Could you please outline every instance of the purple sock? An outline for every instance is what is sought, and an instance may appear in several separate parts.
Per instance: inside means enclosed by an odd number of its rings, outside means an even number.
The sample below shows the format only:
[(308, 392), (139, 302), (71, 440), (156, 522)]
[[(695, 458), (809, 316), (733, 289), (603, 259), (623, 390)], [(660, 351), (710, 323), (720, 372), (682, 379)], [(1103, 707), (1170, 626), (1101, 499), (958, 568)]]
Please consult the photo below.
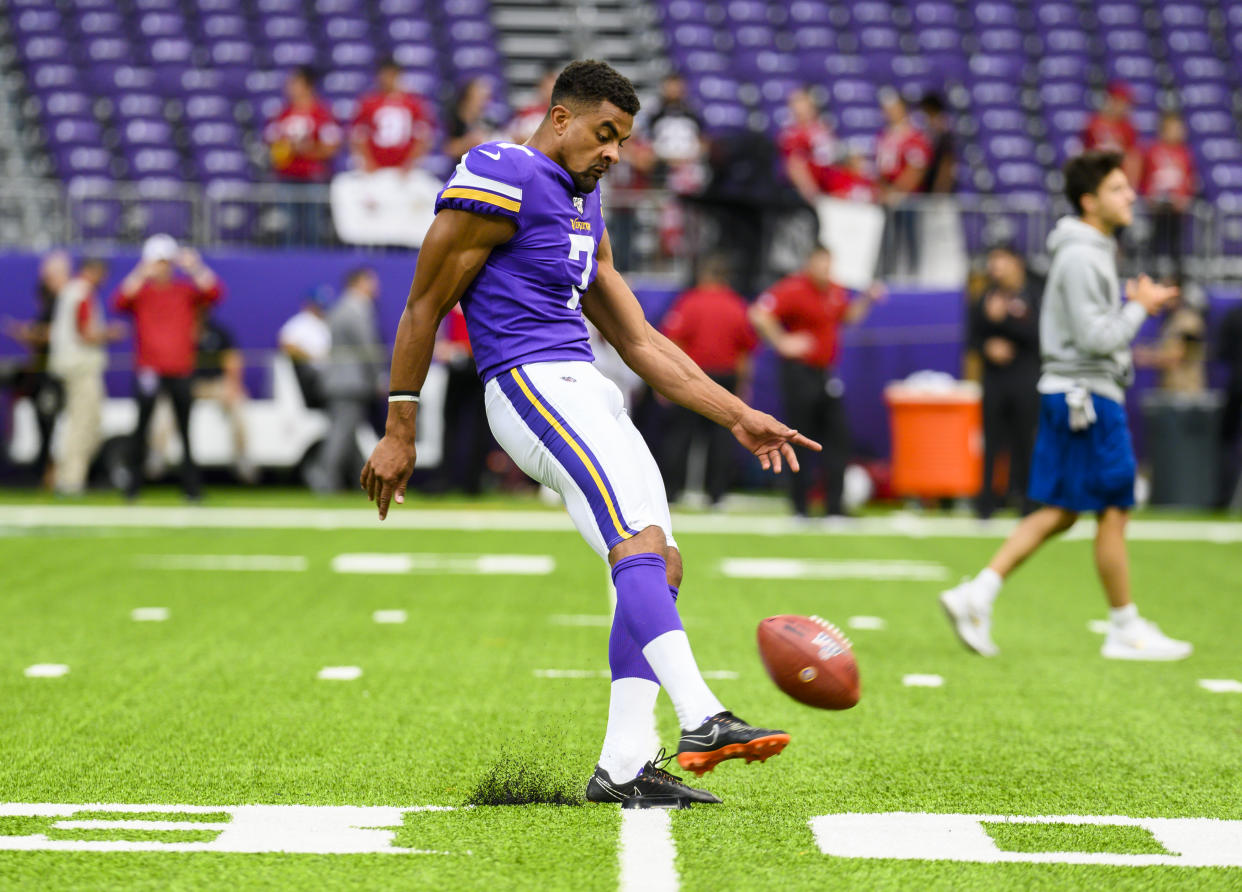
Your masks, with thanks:
[[(658, 680), (638, 645), (630, 635), (618, 611), (614, 617), (609, 640), (609, 660), (612, 680), (631, 677), (649, 680), (658, 684)], [(674, 603), (679, 592), (677, 587), (669, 585), (668, 589)]]
[(620, 618), (631, 637), (640, 649), (662, 634), (683, 628), (675, 606), (669, 595), (665, 561), (662, 556), (652, 553), (643, 553), (623, 558), (612, 567), (612, 578), (617, 594), (616, 616)]

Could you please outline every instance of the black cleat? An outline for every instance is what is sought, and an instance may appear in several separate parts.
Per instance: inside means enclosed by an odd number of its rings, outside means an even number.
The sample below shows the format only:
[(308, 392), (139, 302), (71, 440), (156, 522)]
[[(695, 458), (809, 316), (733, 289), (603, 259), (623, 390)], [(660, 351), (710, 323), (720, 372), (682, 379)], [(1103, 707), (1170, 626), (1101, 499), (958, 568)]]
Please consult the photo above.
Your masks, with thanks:
[(620, 783), (614, 781), (601, 767), (597, 767), (586, 788), (586, 800), (598, 803), (617, 802), (624, 803), (637, 799), (651, 799), (652, 803), (672, 807), (678, 807), (686, 803), (721, 803), (721, 799), (710, 792), (690, 787), (678, 777), (664, 770), (662, 766), (672, 759), (673, 755), (665, 756), (662, 748), (656, 758), (646, 763), (641, 773), (631, 781)]
[(753, 727), (726, 710), (710, 717), (699, 727), (691, 731), (683, 731), (679, 744), (677, 758), (679, 765), (699, 776), (711, 770), (722, 761), (735, 758), (745, 758), (748, 763), (757, 760), (761, 762), (781, 752), (790, 741), (790, 735), (783, 731)]

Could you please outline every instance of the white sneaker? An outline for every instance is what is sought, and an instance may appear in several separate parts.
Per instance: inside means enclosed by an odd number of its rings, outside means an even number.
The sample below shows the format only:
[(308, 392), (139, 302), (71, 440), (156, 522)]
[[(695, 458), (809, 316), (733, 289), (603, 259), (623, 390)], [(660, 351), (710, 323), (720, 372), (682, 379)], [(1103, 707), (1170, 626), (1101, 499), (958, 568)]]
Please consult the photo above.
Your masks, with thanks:
[(1156, 661), (1172, 661), (1184, 659), (1193, 652), (1192, 643), (1172, 639), (1164, 635), (1154, 623), (1137, 617), (1120, 627), (1111, 624), (1101, 651), (1102, 656), (1109, 659)]
[(978, 654), (989, 657), (999, 655), (999, 650), (991, 638), (991, 606), (977, 590), (973, 580), (966, 580), (957, 586), (941, 593), (939, 600), (962, 643)]

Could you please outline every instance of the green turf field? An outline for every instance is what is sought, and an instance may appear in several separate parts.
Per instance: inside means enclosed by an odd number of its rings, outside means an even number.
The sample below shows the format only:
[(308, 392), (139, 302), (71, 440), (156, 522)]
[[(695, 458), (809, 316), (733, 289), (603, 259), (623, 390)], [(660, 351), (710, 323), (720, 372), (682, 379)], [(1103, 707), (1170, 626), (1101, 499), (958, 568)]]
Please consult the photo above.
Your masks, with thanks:
[[(6, 521), (0, 506), (0, 886), (7, 888), (413, 888), (614, 890), (626, 882), (618, 849), (623, 817), (615, 806), (545, 805), (464, 807), (490, 772), (524, 769), (524, 782), (549, 795), (578, 796), (597, 758), (608, 700), (606, 677), (538, 677), (537, 670), (583, 675), (606, 668), (608, 594), (604, 567), (571, 532), (469, 530), (60, 527)], [(975, 825), (1004, 857), (1178, 856), (1142, 824), (1006, 821), (1011, 815), (1242, 819), (1242, 693), (1208, 691), (1200, 679), (1242, 679), (1241, 544), (1147, 540), (1132, 545), (1136, 601), (1171, 634), (1195, 642), (1195, 656), (1177, 665), (1104, 662), (1087, 622), (1105, 616), (1086, 541), (1058, 542), (1013, 580), (998, 603), (996, 639), (1004, 654), (989, 662), (962, 651), (939, 611), (935, 578), (762, 581), (727, 577), (721, 562), (742, 557), (910, 563), (951, 583), (986, 560), (996, 539), (841, 535), (810, 531), (791, 535), (680, 534), (687, 572), (679, 604), (701, 667), (727, 676), (710, 682), (723, 701), (750, 721), (789, 730), (794, 742), (768, 764), (725, 763), (703, 781), (726, 802), (669, 815), (681, 889), (1242, 889), (1242, 867), (1133, 866), (849, 857), (822, 853), (810, 821), (820, 816), (901, 812), (990, 816)], [(786, 698), (769, 683), (754, 650), (755, 624), (772, 613), (820, 614), (844, 626), (852, 616), (879, 617), (884, 628), (851, 630), (863, 680), (862, 702), (848, 713), (815, 712)], [(260, 829), (246, 831), (245, 805), (374, 807), (311, 838), (306, 853), (280, 852), (280, 812), (259, 810)], [(471, 575), (464, 555), (550, 556), (555, 568), (548, 575)], [(335, 573), (334, 558), (349, 553), (418, 554), (409, 573)], [(343, 835), (411, 852), (314, 853)], [(119, 845), (200, 846), (205, 851), (90, 851)], [(662, 742), (676, 746), (673, 710), (661, 702)], [(259, 852), (211, 850), (226, 840), (260, 839)], [(910, 837), (880, 828), (867, 836), (883, 850)], [(358, 667), (354, 680), (317, 679), (324, 667)], [(67, 665), (60, 677), (27, 677), (29, 666)], [(164, 621), (134, 621), (132, 610), (166, 607)], [(906, 675), (939, 675), (941, 687), (906, 686)], [(405, 622), (375, 622), (374, 612), (399, 610)]]

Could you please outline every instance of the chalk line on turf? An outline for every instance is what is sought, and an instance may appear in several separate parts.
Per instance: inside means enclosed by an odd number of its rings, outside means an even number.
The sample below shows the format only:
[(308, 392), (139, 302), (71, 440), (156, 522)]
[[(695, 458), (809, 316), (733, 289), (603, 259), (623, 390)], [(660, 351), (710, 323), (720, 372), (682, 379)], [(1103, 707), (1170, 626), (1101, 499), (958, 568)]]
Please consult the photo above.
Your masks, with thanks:
[(23, 673), (26, 677), (35, 678), (44, 678), (61, 677), (69, 673), (69, 666), (65, 664), (40, 663), (27, 666)]
[(918, 674), (903, 674), (902, 681), (903, 686), (918, 687), (939, 687), (943, 686), (944, 680), (942, 676), (935, 674)]
[(335, 573), (353, 574), (401, 575), (419, 573), (446, 573), (466, 575), (550, 575), (555, 569), (555, 559), (549, 555), (490, 554), (376, 553), (345, 553), (332, 558), (331, 567)]
[(170, 613), (169, 609), (165, 607), (140, 607), (134, 608), (131, 612), (131, 620), (138, 622), (163, 622), (169, 619)]
[(1200, 679), (1199, 686), (1213, 693), (1242, 693), (1242, 681), (1234, 679)]
[(723, 559), (720, 564), (720, 571), (725, 577), (746, 579), (777, 580), (805, 579), (822, 580), (861, 579), (887, 581), (941, 581), (949, 577), (948, 568), (938, 563), (906, 560), (842, 560), (739, 557)]
[(327, 666), (319, 670), (316, 677), (321, 680), (349, 681), (358, 679), (363, 674), (361, 668), (356, 666)]
[(216, 554), (146, 554), (135, 556), (135, 564), (142, 569), (208, 571), (291, 572), (302, 572), (308, 570), (308, 559), (302, 555), (269, 555), (247, 554), (220, 555)]
[(618, 848), (620, 892), (675, 892), (679, 887), (679, 878), (676, 868), (676, 850), (671, 831), (671, 815), (669, 809), (622, 809)]

